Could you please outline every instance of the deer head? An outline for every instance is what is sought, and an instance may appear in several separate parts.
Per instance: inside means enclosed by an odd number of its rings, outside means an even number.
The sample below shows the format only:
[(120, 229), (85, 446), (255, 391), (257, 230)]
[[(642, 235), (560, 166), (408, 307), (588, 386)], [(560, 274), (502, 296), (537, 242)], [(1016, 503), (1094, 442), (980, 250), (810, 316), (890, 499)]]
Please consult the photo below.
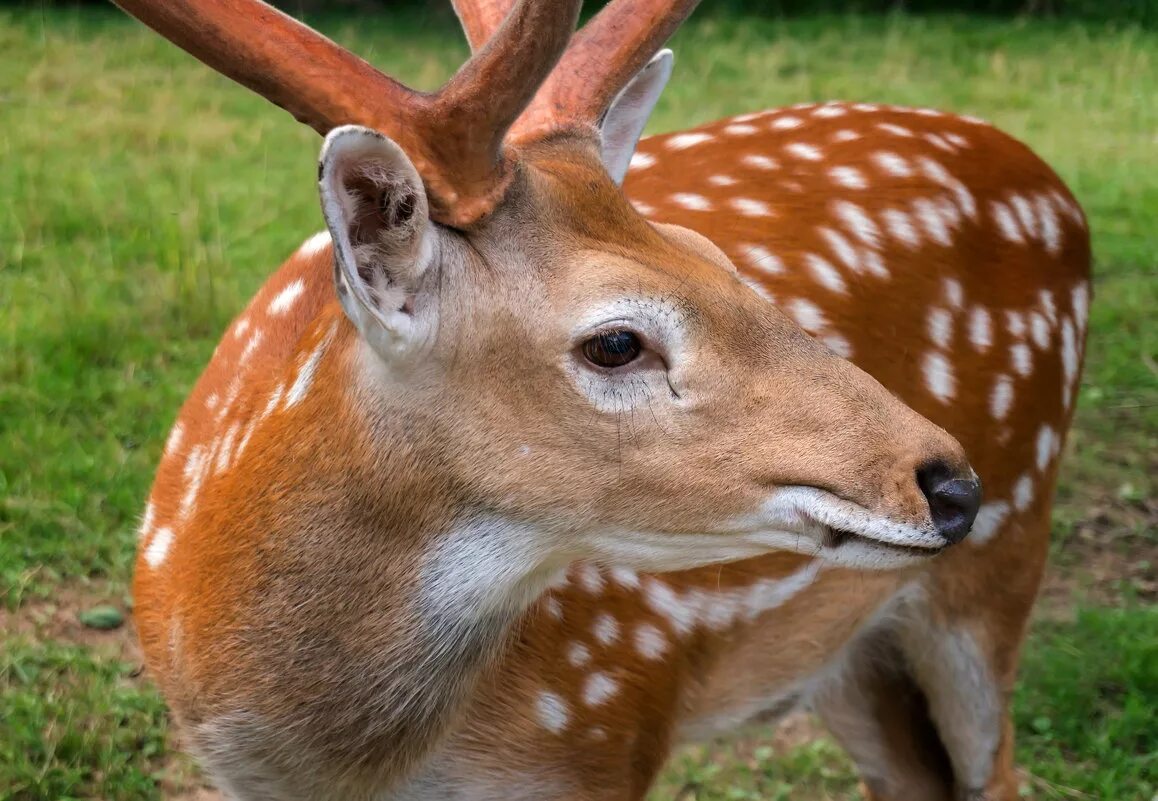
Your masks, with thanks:
[(268, 97), (326, 135), (319, 171), (323, 213), (332, 236), (337, 299), (357, 336), (347, 378), (379, 447), (387, 451), (399, 437), (436, 463), (466, 505), (530, 525), (541, 534), (541, 558), (552, 563), (581, 556), (624, 561), (646, 569), (675, 569), (777, 549), (802, 551), (854, 567), (889, 567), (935, 553), (966, 535), (978, 504), (979, 487), (957, 442), (899, 402), (869, 376), (821, 346), (743, 283), (723, 253), (691, 230), (646, 223), (625, 200), (616, 183), (670, 70), (670, 52), (655, 50), (696, 3), (615, 0), (567, 48), (580, 3), (519, 2), (514, 7), (458, 6), (477, 51), (441, 91), (426, 95), (406, 88), (303, 26), (256, 2), (149, 4), (126, 0), (120, 4), (200, 59)]

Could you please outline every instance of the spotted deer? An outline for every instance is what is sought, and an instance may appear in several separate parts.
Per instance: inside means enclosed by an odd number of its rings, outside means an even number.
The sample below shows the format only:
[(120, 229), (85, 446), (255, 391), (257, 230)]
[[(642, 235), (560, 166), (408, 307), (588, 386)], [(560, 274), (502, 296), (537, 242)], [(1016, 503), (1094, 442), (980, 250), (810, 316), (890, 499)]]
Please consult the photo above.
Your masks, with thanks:
[(1025, 147), (980, 121), (926, 110), (837, 102), (766, 111), (637, 141), (673, 65), (662, 45), (696, 0), (614, 0), (572, 37), (580, 0), (456, 3), (475, 53), (438, 93), (417, 93), (256, 0), (117, 0), (151, 28), (324, 134), (318, 181), (326, 232), (307, 239), (232, 323), (174, 423), (144, 515), (134, 582), (135, 616), (148, 667), (213, 781), (234, 799), (642, 799), (674, 744), (813, 708), (854, 758), (874, 800), (1016, 799), (1007, 703), (1024, 628), (1043, 567), (1058, 458), (1072, 414), (1085, 340), (1090, 248), (1083, 213), (1057, 176)]

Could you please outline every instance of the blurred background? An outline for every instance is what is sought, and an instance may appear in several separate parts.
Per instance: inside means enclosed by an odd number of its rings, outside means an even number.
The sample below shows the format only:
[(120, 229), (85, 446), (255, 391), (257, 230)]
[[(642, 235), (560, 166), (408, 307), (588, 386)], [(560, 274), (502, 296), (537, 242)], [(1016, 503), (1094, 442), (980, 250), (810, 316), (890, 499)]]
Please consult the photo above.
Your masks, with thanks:
[[(103, 2), (0, 4), (0, 597), (0, 799), (189, 799), (199, 796), (199, 776), (172, 746), (164, 705), (142, 677), (127, 617), (135, 527), (168, 427), (224, 327), (268, 274), (322, 223), (313, 182), (319, 139), (280, 111), (202, 66)], [(928, 106), (984, 117), (1031, 145), (1068, 181), (1091, 219), (1096, 259), (1090, 342), (1076, 425), (1068, 443), (1056, 507), (1052, 560), (1025, 655), (1014, 707), (1025, 798), (1142, 801), (1158, 798), (1158, 493), (1158, 0), (707, 0), (673, 41), (677, 70), (649, 128), (657, 133), (771, 106), (832, 99)], [(851, 765), (805, 718), (785, 727), (680, 752), (655, 791), (654, 799), (857, 799)], [(468, 53), (448, 4), (431, 0), (297, 1), (281, 5), (410, 85), (434, 89)]]

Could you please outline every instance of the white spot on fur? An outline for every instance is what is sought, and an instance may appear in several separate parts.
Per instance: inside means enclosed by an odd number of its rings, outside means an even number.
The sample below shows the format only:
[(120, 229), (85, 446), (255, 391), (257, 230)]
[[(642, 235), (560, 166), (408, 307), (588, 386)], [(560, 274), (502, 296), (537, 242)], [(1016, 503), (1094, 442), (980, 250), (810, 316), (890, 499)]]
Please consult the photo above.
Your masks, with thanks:
[(666, 143), (667, 148), (671, 150), (683, 150), (707, 142), (712, 141), (715, 137), (709, 134), (701, 132), (690, 132), (671, 136)]
[(205, 406), (207, 410), (212, 411), (216, 408), (219, 402), (219, 397), (216, 393), (212, 393), (205, 399)]
[(913, 204), (914, 214), (926, 232), (932, 240), (941, 245), (947, 247), (952, 245), (952, 238), (947, 221), (942, 216), (935, 205), (927, 199), (917, 199)]
[(1059, 447), (1059, 437), (1051, 426), (1043, 423), (1038, 432), (1035, 445), (1037, 465), (1039, 472), (1044, 472), (1052, 457)]
[(951, 340), (953, 332), (953, 317), (949, 310), (941, 307), (933, 307), (930, 311), (927, 318), (927, 329), (930, 340), (941, 349), (947, 349)]
[(1039, 312), (1034, 311), (1029, 314), (1031, 336), (1035, 345), (1040, 349), (1045, 350), (1049, 345), (1051, 330), (1050, 324), (1044, 315)]
[(606, 646), (610, 645), (618, 639), (619, 635), (619, 624), (615, 617), (608, 613), (602, 613), (596, 617), (593, 628), (593, 633), (597, 641)]
[(722, 174), (711, 175), (707, 180), (713, 186), (723, 187), (735, 185), (739, 181), (730, 175)]
[(641, 623), (635, 629), (634, 636), (635, 646), (638, 653), (646, 659), (654, 661), (660, 659), (669, 647), (668, 639), (658, 628), (649, 623)]
[(774, 130), (789, 130), (801, 127), (804, 121), (799, 118), (792, 116), (778, 117), (770, 123), (770, 127)]
[(997, 376), (990, 397), (990, 411), (993, 417), (998, 420), (1004, 419), (1010, 410), (1014, 396), (1012, 379), (1008, 375), (1002, 374)]
[(784, 150), (793, 156), (802, 160), (811, 161), (819, 161), (823, 158), (823, 154), (821, 150), (815, 146), (804, 143), (797, 142), (785, 146)]
[(558, 599), (554, 597), (548, 597), (545, 604), (545, 608), (549, 616), (556, 620), (560, 620), (562, 617), (562, 608)]
[(1084, 331), (1087, 323), (1089, 310), (1089, 288), (1087, 283), (1083, 282), (1074, 287), (1071, 293), (1071, 299), (1074, 318), (1078, 331)]
[(924, 175), (932, 181), (942, 186), (949, 187), (954, 183), (954, 179), (942, 164), (927, 156), (919, 156), (917, 160), (918, 167)]
[(653, 166), (657, 163), (657, 158), (650, 154), (636, 151), (632, 156), (629, 163), (629, 170), (641, 170), (649, 168)]
[(832, 206), (833, 213), (841, 222), (847, 230), (863, 243), (874, 248), (879, 248), (881, 244), (881, 231), (879, 227), (862, 207), (849, 201), (837, 201)]
[(585, 666), (591, 659), (590, 649), (582, 643), (578, 642), (573, 642), (568, 645), (567, 655), (568, 663), (577, 668)]
[(619, 691), (619, 682), (605, 672), (599, 671), (589, 675), (585, 681), (582, 693), (584, 703), (588, 706), (598, 706), (603, 704)]
[(144, 552), (144, 557), (148, 565), (154, 569), (160, 566), (165, 560), (171, 547), (174, 537), (172, 528), (164, 527), (157, 530)]
[(787, 311), (801, 328), (811, 333), (817, 332), (825, 328), (828, 324), (824, 314), (816, 304), (804, 298), (798, 298), (788, 304)]
[(191, 449), (184, 467), (184, 477), (186, 481), (186, 490), (180, 504), (179, 513), (181, 518), (187, 518), (191, 513), (195, 505), (205, 473), (206, 449), (200, 444)]
[(713, 207), (711, 201), (706, 197), (702, 195), (693, 193), (676, 193), (671, 196), (671, 201), (677, 205), (689, 210), (698, 211), (710, 211)]
[(819, 227), (818, 232), (826, 242), (832, 252), (843, 264), (856, 273), (864, 272), (864, 266), (861, 261), (858, 251), (842, 234), (829, 227)]
[(911, 177), (914, 173), (909, 161), (894, 153), (884, 151), (873, 154), (872, 158), (880, 170), (888, 175), (898, 177)]
[(250, 320), (243, 316), (234, 326), (233, 334), (237, 339), (243, 336), (250, 326)]
[(1011, 346), (1010, 350), (1011, 364), (1015, 372), (1023, 377), (1028, 377), (1032, 372), (1032, 354), (1029, 346), (1023, 343), (1018, 343)]
[(886, 279), (890, 277), (890, 273), (885, 266), (881, 254), (875, 250), (861, 249), (860, 253), (862, 260), (868, 271), (879, 278)]
[(304, 291), (305, 287), (304, 283), (302, 279), (296, 279), (283, 288), (273, 299), (269, 304), (267, 310), (270, 315), (279, 315), (284, 313), (291, 308)]
[(879, 105), (870, 103), (856, 103), (851, 106), (852, 109), (861, 112), (869, 113), (878, 112), (880, 109)]
[(860, 139), (863, 135), (853, 130), (844, 129), (837, 132), (830, 138), (833, 143), (839, 143), (853, 141)]
[(956, 381), (952, 366), (944, 354), (936, 351), (928, 351), (925, 355), (923, 361), (923, 372), (926, 385), (931, 393), (945, 404), (955, 396)]
[(1058, 216), (1053, 204), (1047, 195), (1039, 194), (1035, 200), (1036, 213), (1041, 226), (1041, 239), (1049, 255), (1057, 256), (1061, 253), (1063, 232)]
[(999, 201), (992, 201), (990, 205), (991, 214), (1003, 237), (1008, 241), (1015, 243), (1024, 244), (1024, 237), (1015, 220), (1013, 215), (1008, 206)]
[(771, 207), (763, 201), (755, 199), (739, 197), (730, 199), (729, 203), (734, 209), (745, 216), (756, 217), (771, 216), (772, 212)]
[(761, 245), (752, 244), (750, 245), (742, 245), (742, 256), (746, 263), (755, 269), (770, 274), (778, 274), (783, 272), (784, 266), (779, 257)]
[(770, 157), (758, 154), (748, 154), (741, 159), (742, 163), (746, 165), (757, 169), (770, 171), (778, 169), (780, 165), (778, 161)]
[(970, 146), (969, 140), (956, 132), (948, 132), (944, 134), (946, 139), (959, 148), (965, 148)]
[(1056, 305), (1051, 291), (1047, 289), (1042, 289), (1039, 293), (1039, 297), (1040, 303), (1051, 325), (1055, 325), (1057, 321)]
[(150, 500), (146, 505), (138, 532), (138, 540), (143, 541), (152, 530), (155, 518), (155, 509), (154, 505)]
[(654, 214), (656, 210), (651, 206), (643, 202), (635, 200), (637, 201), (632, 201), (632, 205), (638, 213), (644, 216), (650, 216)]
[(584, 590), (590, 594), (595, 595), (601, 594), (605, 587), (604, 581), (597, 567), (589, 563), (582, 563), (576, 567), (575, 575), (580, 585)]
[(184, 434), (184, 424), (178, 421), (171, 430), (164, 447), (164, 453), (166, 456), (171, 455), (179, 448), (182, 442)]
[(644, 600), (651, 610), (667, 619), (678, 634), (685, 635), (692, 630), (695, 620), (694, 611), (681, 602), (678, 596), (668, 584), (654, 577), (650, 577), (644, 580), (643, 589)]
[(1025, 314), (1017, 310), (1006, 310), (1006, 326), (1011, 335), (1018, 339), (1024, 339), (1028, 331), (1028, 327)]
[(289, 409), (301, 401), (309, 390), (321, 361), (337, 328), (334, 322), (310, 355), (300, 369), (296, 378), (286, 394), (285, 399), (285, 407)]
[(881, 131), (905, 138), (911, 138), (915, 136), (912, 130), (901, 126), (890, 123), (878, 123), (876, 127)]
[(955, 152), (955, 148), (946, 139), (935, 133), (924, 133), (921, 137), (938, 149), (948, 152)]
[(829, 333), (821, 337), (821, 341), (834, 352), (838, 355), (844, 358), (851, 358), (853, 355), (853, 349), (850, 342), (843, 336), (838, 333)]
[(970, 315), (969, 326), (969, 338), (975, 349), (985, 353), (992, 344), (992, 317), (988, 309), (980, 306), (975, 306)]
[(568, 706), (560, 696), (547, 691), (541, 691), (537, 700), (536, 707), (539, 720), (543, 727), (554, 734), (558, 734), (565, 730), (571, 717)]
[(723, 132), (729, 135), (736, 136), (749, 136), (758, 133), (759, 129), (755, 126), (744, 123), (734, 123), (724, 127)]
[(815, 109), (812, 113), (813, 117), (824, 119), (830, 119), (846, 115), (848, 112), (843, 106), (834, 104), (827, 104)]
[(847, 293), (847, 286), (843, 278), (834, 266), (824, 258), (814, 253), (809, 253), (804, 256), (805, 263), (818, 282), (833, 292)]
[(615, 566), (610, 569), (610, 576), (613, 581), (620, 586), (627, 589), (637, 589), (640, 585), (640, 579), (638, 573), (632, 569), (620, 566)]
[(263, 338), (263, 333), (259, 330), (255, 330), (247, 342), (242, 352), (239, 357), (239, 367), (247, 362), (255, 353)]
[(304, 257), (311, 257), (316, 255), (321, 252), (330, 245), (332, 240), (329, 230), (316, 233), (307, 239), (299, 248), (299, 254)]
[(964, 303), (964, 290), (960, 282), (956, 279), (949, 277), (943, 277), (942, 282), (943, 290), (946, 300), (951, 306), (959, 309), (963, 307)]
[(1013, 492), (1013, 502), (1016, 509), (1020, 511), (1024, 511), (1029, 507), (1033, 500), (1034, 496), (1034, 487), (1032, 477), (1027, 473), (1019, 478), (1014, 487)]
[(239, 421), (235, 421), (229, 428), (226, 433), (218, 450), (214, 471), (216, 475), (223, 473), (229, 466), (232, 448), (235, 441), (240, 430), (241, 424)]
[(1022, 227), (1031, 239), (1036, 239), (1038, 235), (1038, 222), (1031, 202), (1021, 195), (1013, 195), (1010, 201), (1013, 208)]
[(842, 187), (853, 189), (867, 189), (868, 183), (863, 173), (859, 170), (853, 167), (845, 166), (840, 166), (829, 169), (829, 176), (833, 182)]
[(1079, 360), (1077, 346), (1077, 340), (1073, 324), (1068, 317), (1063, 317), (1061, 327), (1062, 362), (1066, 387), (1069, 391), (1065, 395), (1067, 408), (1077, 374)]
[(1010, 507), (1008, 503), (1003, 500), (984, 504), (980, 507), (971, 531), (966, 541), (975, 546), (984, 544), (992, 539), (1009, 514)]
[(284, 385), (279, 384), (271, 394), (264, 409), (261, 414), (261, 419), (268, 417), (276, 408), (282, 399), (284, 392)]
[(920, 237), (909, 215), (902, 211), (895, 209), (888, 209), (883, 212), (884, 223), (892, 236), (912, 249), (920, 245)]

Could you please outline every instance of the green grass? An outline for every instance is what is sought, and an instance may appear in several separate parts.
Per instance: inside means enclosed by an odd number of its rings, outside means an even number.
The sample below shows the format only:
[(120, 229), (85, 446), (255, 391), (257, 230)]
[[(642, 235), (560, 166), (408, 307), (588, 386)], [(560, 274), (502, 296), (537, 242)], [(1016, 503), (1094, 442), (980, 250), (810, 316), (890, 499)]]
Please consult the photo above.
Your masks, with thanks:
[[(225, 324), (280, 260), (321, 225), (313, 182), (318, 139), (290, 119), (109, 10), (0, 12), (0, 385), (0, 607), (12, 622), (61, 591), (116, 600), (126, 591), (136, 522), (166, 430)], [(658, 132), (770, 105), (831, 98), (931, 105), (981, 115), (1030, 143), (1069, 182), (1091, 216), (1098, 262), (1086, 379), (1059, 495), (1056, 559), (1072, 585), (1090, 596), (1075, 619), (1039, 625), (1027, 648), (1025, 677), (1016, 701), (1022, 763), (1039, 779), (1026, 785), (1036, 798), (1148, 799), (1155, 791), (1155, 743), (1142, 714), (1156, 706), (1152, 592), (1158, 465), (1158, 228), (1158, 102), (1158, 35), (1134, 30), (948, 18), (813, 18), (784, 22), (720, 17), (688, 25), (676, 39), (677, 72), (651, 127)], [(128, 678), (117, 658), (70, 643), (50, 630), (5, 635), (0, 647), (0, 798), (157, 798), (164, 713), (154, 692)], [(663, 782), (673, 792), (691, 785), (699, 798), (847, 798), (854, 781), (842, 756), (824, 742), (778, 756), (748, 742), (739, 750), (718, 749), (679, 758)], [(465, 53), (449, 20), (322, 18), (325, 32), (418, 87), (436, 87)], [(1123, 602), (1118, 612), (1096, 606)]]

